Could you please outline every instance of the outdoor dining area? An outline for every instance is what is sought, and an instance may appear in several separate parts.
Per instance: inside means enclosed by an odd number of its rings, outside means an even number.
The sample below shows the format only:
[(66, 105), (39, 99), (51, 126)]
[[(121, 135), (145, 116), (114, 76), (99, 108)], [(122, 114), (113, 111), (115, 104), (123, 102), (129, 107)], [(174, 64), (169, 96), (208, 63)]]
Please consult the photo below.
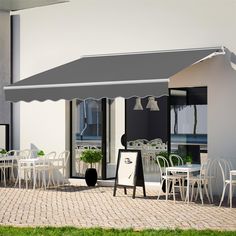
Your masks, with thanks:
[(171, 154), (165, 157), (160, 155), (155, 156), (155, 160), (158, 166), (160, 173), (160, 183), (161, 187), (158, 194), (158, 200), (161, 194), (161, 188), (165, 194), (165, 199), (168, 200), (169, 196), (173, 196), (174, 203), (176, 200), (176, 195), (179, 194), (180, 195), (180, 199), (188, 203), (193, 201), (197, 201), (199, 197), (202, 204), (204, 204), (205, 196), (209, 204), (215, 203), (214, 198), (213, 190), (213, 186), (217, 186), (217, 181), (222, 180), (223, 184), (223, 188), (222, 193), (220, 197), (220, 201), (219, 206), (221, 206), (224, 200), (226, 193), (226, 188), (229, 187), (228, 198), (228, 203), (232, 209), (233, 194), (234, 186), (236, 186), (236, 171), (229, 160), (223, 159), (213, 160), (208, 158), (203, 162), (199, 164), (192, 164), (190, 160), (187, 161), (177, 154)]
[(1, 151), (0, 156), (0, 166), (1, 182), (5, 187), (9, 184), (11, 187), (14, 183), (14, 186), (21, 188), (23, 182), (26, 189), (28, 189), (30, 183), (33, 189), (38, 188), (44, 188), (45, 190), (50, 187), (55, 186), (63, 185), (68, 182), (66, 176), (66, 169), (67, 169), (70, 152), (66, 150), (57, 155), (55, 151), (50, 152), (46, 154), (41, 150), (34, 150), (27, 149), (23, 150), (11, 150), (7, 152), (4, 150)]
[(222, 158), (220, 159), (211, 159), (206, 156), (208, 155), (202, 155), (200, 159), (200, 163), (192, 163), (192, 156), (182, 156), (177, 153), (168, 154), (167, 149), (167, 144), (162, 142), (163, 141), (159, 138), (153, 140), (139, 139), (128, 142), (128, 149), (141, 150), (142, 156), (142, 160), (144, 172), (154, 172), (160, 176), (160, 186), (158, 194), (158, 200), (164, 192), (164, 197), (167, 201), (172, 196), (175, 203), (176, 197), (188, 203), (194, 201), (196, 201), (200, 198), (201, 203), (204, 204), (204, 200), (207, 200), (209, 204), (215, 203), (214, 202), (213, 186), (218, 184), (216, 182), (220, 180), (223, 184), (223, 189), (220, 198), (219, 206), (221, 206), (227, 192), (227, 187), (229, 187), (228, 198), (228, 202), (231, 208), (232, 206), (234, 187), (236, 184), (236, 170), (230, 161)]
[[(200, 164), (191, 164), (191, 158), (184, 158), (175, 153), (168, 154), (166, 144), (163, 144), (160, 139), (150, 141), (142, 140), (128, 142), (128, 150), (142, 150), (142, 160), (144, 168), (151, 171), (152, 165), (156, 173), (160, 178), (160, 187), (157, 191), (157, 198), (158, 200), (164, 197), (165, 200), (172, 199), (175, 203), (177, 199), (188, 203), (199, 199), (202, 204), (207, 201), (210, 204), (215, 203), (215, 198), (213, 188), (216, 184), (221, 178), (223, 183), (223, 188), (220, 200), (219, 206), (221, 206), (226, 194), (228, 197), (228, 203), (232, 209), (233, 201), (234, 186), (236, 186), (236, 171), (229, 160), (223, 159), (218, 159), (202, 158)], [(65, 150), (58, 155), (53, 151), (46, 154), (42, 151), (38, 150), (28, 150), (13, 150), (6, 152), (1, 151), (0, 158), (1, 185), (5, 187), (9, 185), (20, 188), (33, 188), (31, 189), (41, 188), (45, 189), (67, 184), (68, 182), (66, 170), (67, 170), (70, 152)], [(91, 147), (85, 146), (80, 151)]]

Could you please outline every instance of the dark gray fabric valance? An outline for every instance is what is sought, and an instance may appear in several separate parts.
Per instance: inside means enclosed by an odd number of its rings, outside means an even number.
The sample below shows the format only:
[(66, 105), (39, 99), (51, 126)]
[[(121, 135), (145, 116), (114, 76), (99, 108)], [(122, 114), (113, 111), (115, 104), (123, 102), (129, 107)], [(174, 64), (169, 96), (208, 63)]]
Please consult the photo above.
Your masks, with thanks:
[(69, 63), (33, 76), (15, 83), (4, 88), (5, 92), (6, 100), (14, 102), (21, 101), (32, 101), (34, 100), (43, 101), (48, 99), (53, 100), (67, 99), (65, 100), (92, 98), (99, 99), (104, 97), (113, 98), (121, 96), (126, 98), (134, 96), (141, 97), (150, 95), (158, 97), (168, 94), (168, 79), (175, 74), (185, 68), (210, 55), (223, 50), (219, 47), (212, 48), (185, 50), (179, 50), (155, 52), (139, 53), (85, 57)]

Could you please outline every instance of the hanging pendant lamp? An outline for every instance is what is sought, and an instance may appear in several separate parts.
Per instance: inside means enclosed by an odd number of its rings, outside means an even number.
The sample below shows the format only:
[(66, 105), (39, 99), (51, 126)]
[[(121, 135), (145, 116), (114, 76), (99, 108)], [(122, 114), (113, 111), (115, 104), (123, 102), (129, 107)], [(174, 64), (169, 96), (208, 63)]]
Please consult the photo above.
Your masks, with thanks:
[(148, 98), (148, 102), (146, 106), (146, 108), (149, 108), (149, 110), (152, 106), (153, 102), (155, 102), (155, 98), (151, 96), (151, 97)]
[(133, 110), (143, 110), (143, 107), (141, 103), (141, 98), (137, 97), (139, 98), (136, 98), (136, 102), (134, 107)]
[(153, 101), (151, 105), (150, 111), (159, 111), (160, 110), (158, 105), (157, 101)]

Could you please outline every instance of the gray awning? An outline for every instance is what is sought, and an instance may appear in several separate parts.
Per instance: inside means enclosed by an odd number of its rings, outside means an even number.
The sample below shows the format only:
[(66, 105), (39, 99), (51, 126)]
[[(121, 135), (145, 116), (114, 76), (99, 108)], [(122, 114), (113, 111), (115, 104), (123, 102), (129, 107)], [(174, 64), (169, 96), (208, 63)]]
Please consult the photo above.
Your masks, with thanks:
[(112, 55), (85, 57), (42, 73), (33, 76), (15, 83), (4, 88), (5, 92), (6, 100), (15, 102), (20, 101), (31, 101), (36, 100), (43, 101), (48, 99), (52, 100), (67, 99), (65, 100), (92, 98), (99, 99), (104, 97), (113, 98), (121, 96), (126, 98), (135, 96), (142, 97), (150, 95), (158, 97), (168, 94), (168, 79), (175, 74), (185, 68), (211, 55), (222, 52), (222, 47), (211, 48), (184, 50), (139, 53)]

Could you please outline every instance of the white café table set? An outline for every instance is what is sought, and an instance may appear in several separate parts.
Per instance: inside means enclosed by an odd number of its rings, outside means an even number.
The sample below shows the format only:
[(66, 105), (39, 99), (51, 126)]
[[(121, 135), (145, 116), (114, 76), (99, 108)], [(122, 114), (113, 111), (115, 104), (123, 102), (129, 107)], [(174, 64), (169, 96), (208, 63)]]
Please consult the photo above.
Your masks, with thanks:
[[(26, 188), (28, 188), (28, 180), (32, 180), (33, 184), (33, 189), (35, 189), (36, 185), (40, 186), (41, 182), (45, 189), (51, 184), (56, 185), (54, 179), (56, 179), (58, 186), (60, 182), (61, 183), (65, 184), (66, 177), (65, 179), (66, 166), (68, 161), (70, 151), (64, 151), (56, 158), (56, 152), (51, 152), (45, 155), (41, 156), (35, 157), (31, 155), (28, 157), (20, 155), (10, 155), (6, 154), (6, 155), (0, 157), (0, 168), (4, 178), (4, 184), (6, 187), (6, 170), (9, 170), (9, 177), (15, 181), (15, 187), (18, 183), (21, 189), (21, 182), (23, 178), (26, 184)], [(16, 172), (16, 178), (14, 177)]]
[(199, 172), (201, 169), (201, 165), (199, 164), (185, 164), (187, 165), (182, 165), (176, 166), (166, 167), (166, 183), (165, 181), (166, 187), (166, 201), (168, 198), (168, 190), (167, 192), (168, 186), (168, 173), (174, 172), (179, 173), (186, 173), (187, 187), (186, 191), (186, 195), (185, 202), (186, 200), (188, 204), (189, 203), (190, 187), (190, 174), (194, 172)]

